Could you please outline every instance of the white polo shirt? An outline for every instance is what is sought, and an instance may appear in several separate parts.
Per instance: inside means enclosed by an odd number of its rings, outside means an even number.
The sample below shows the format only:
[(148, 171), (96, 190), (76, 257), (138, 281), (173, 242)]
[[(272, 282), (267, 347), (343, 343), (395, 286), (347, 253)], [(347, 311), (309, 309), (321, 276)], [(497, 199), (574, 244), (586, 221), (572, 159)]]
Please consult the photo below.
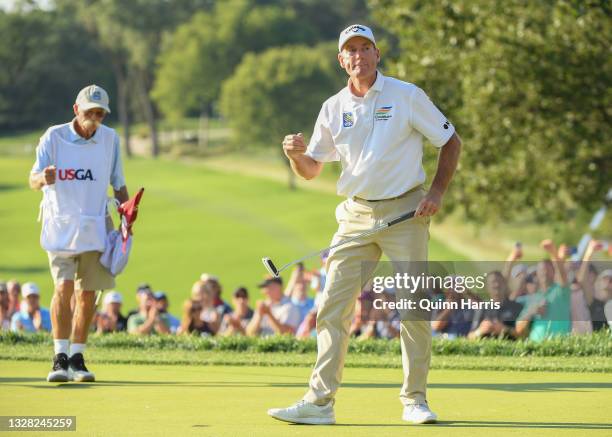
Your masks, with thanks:
[(364, 97), (357, 97), (350, 90), (348, 85), (324, 103), (318, 116), (306, 154), (319, 162), (341, 161), (342, 171), (337, 184), (337, 194), (349, 197), (355, 196), (370, 200), (384, 199), (395, 197), (423, 183), (426, 177), (422, 162), (424, 136), (436, 147), (443, 147), (455, 131), (454, 127), (430, 100), (423, 90), (413, 84), (384, 76), (378, 71), (376, 81)]

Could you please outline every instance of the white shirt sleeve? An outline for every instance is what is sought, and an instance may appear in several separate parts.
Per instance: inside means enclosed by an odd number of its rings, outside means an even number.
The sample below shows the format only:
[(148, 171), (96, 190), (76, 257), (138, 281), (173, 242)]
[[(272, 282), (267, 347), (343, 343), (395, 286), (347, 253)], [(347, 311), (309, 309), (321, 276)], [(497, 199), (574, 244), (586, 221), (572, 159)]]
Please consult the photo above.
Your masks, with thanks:
[(50, 153), (50, 137), (48, 131), (40, 138), (39, 143), (36, 149), (36, 160), (31, 170), (31, 173), (39, 173), (52, 164)]
[(311, 139), (307, 148), (305, 155), (309, 156), (316, 161), (321, 162), (339, 161), (340, 159), (336, 150), (326, 114), (326, 106), (324, 103), (317, 118)]
[(112, 165), (110, 182), (116, 192), (122, 187), (126, 185), (123, 170), (121, 157), (120, 142), (118, 135), (115, 133), (114, 137), (113, 152), (113, 161)]
[(422, 89), (417, 87), (412, 94), (411, 105), (411, 123), (413, 127), (421, 133), (436, 147), (442, 147), (448, 141), (455, 131), (455, 128), (433, 103)]

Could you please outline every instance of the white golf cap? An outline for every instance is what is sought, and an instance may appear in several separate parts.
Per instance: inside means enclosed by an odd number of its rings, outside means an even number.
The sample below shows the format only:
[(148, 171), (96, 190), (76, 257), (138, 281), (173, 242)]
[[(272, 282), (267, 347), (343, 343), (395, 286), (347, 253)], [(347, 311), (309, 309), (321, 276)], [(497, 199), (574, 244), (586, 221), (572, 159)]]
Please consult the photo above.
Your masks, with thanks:
[(26, 298), (31, 295), (39, 295), (40, 293), (39, 287), (36, 284), (32, 282), (28, 282), (22, 285), (22, 298)]
[(122, 295), (118, 292), (114, 291), (110, 291), (112, 292), (107, 293), (104, 298), (104, 305), (107, 305), (113, 303), (122, 303)]
[(99, 108), (104, 109), (107, 113), (111, 113), (109, 106), (109, 98), (107, 92), (102, 88), (96, 85), (89, 85), (79, 92), (75, 102), (81, 110), (88, 110), (94, 108)]
[(349, 26), (340, 33), (338, 44), (338, 50), (342, 52), (342, 48), (346, 42), (350, 39), (354, 37), (361, 37), (365, 38), (369, 40), (376, 46), (376, 42), (372, 31), (368, 26), (358, 24), (354, 24)]

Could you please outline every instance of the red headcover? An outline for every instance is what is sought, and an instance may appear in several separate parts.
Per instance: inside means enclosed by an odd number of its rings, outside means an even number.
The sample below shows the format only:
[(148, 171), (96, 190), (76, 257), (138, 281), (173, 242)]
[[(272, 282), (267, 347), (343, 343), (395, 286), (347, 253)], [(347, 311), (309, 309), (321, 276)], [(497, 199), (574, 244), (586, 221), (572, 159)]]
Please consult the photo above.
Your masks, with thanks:
[(121, 231), (123, 242), (123, 247), (125, 248), (128, 237), (130, 235), (133, 223), (134, 223), (137, 217), (138, 211), (138, 206), (142, 197), (145, 188), (141, 188), (134, 197), (123, 203), (118, 207), (118, 212), (121, 217)]

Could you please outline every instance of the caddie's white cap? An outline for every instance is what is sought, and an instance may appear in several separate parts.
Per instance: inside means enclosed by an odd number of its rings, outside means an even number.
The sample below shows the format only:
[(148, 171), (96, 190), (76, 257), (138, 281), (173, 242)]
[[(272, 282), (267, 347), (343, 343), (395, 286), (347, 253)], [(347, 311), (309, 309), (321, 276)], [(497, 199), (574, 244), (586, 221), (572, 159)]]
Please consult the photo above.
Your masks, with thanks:
[(109, 98), (107, 92), (102, 88), (96, 85), (89, 85), (81, 90), (78, 95), (75, 102), (79, 107), (81, 109), (85, 111), (94, 108), (103, 108), (107, 113), (111, 113), (109, 106)]
[(39, 295), (40, 293), (39, 287), (34, 283), (32, 282), (28, 282), (22, 285), (22, 298), (26, 298), (31, 295)]
[(113, 303), (122, 303), (122, 297), (120, 293), (115, 291), (110, 291), (112, 292), (107, 293), (104, 298), (104, 305), (107, 305)]
[(346, 42), (350, 39), (354, 37), (363, 37), (371, 41), (376, 46), (376, 42), (372, 31), (368, 26), (358, 24), (354, 24), (349, 26), (340, 33), (338, 44), (338, 48), (339, 52), (342, 51), (342, 48)]

